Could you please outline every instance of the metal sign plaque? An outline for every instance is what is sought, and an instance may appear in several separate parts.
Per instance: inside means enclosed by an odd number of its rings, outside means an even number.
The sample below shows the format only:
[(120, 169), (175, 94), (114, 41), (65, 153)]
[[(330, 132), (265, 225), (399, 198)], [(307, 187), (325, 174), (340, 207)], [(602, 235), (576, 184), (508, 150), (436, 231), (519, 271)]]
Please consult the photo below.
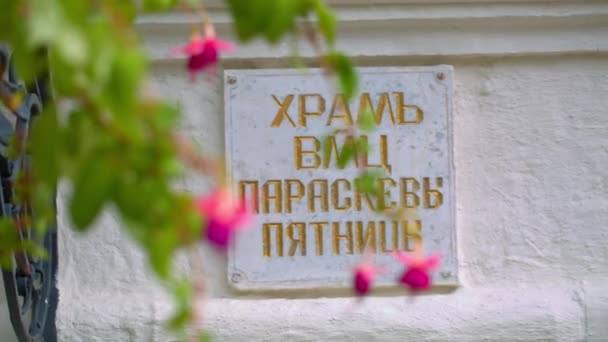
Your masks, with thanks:
[[(455, 214), (454, 171), (451, 118), (453, 93), (453, 70), (450, 66), (359, 68), (359, 92), (349, 100), (334, 92), (319, 70), (225, 70), (226, 141), (227, 159), (235, 191), (255, 199), (256, 220), (252, 228), (239, 234), (229, 254), (228, 275), (230, 283), (238, 289), (255, 290), (342, 287), (350, 286), (353, 266), (360, 262), (364, 251), (374, 249), (377, 263), (389, 267), (391, 271), (379, 276), (376, 285), (393, 285), (402, 267), (392, 255), (395, 250), (411, 251), (416, 241), (421, 241), (426, 253), (442, 253), (442, 263), (434, 275), (435, 285), (457, 285), (457, 266)], [(378, 126), (370, 133), (357, 132), (358, 138), (366, 140), (371, 149), (368, 153), (355, 149), (355, 160), (342, 169), (338, 169), (338, 160), (348, 139), (348, 134), (329, 135), (333, 131), (355, 125), (363, 115), (370, 115)], [(357, 180), (362, 174), (363, 166), (382, 175), (376, 184), (383, 196), (365, 193)], [(417, 215), (396, 219), (377, 212), (379, 206), (389, 212), (406, 207)]]

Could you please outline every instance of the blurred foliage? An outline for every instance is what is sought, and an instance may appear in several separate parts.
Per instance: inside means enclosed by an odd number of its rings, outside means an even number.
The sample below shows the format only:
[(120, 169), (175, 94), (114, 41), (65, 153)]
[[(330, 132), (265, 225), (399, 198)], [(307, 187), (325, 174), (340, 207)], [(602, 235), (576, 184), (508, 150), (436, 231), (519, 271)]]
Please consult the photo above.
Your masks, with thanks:
[[(189, 321), (191, 297), (188, 287), (171, 272), (172, 255), (179, 249), (200, 241), (204, 229), (202, 219), (193, 209), (191, 195), (174, 190), (171, 185), (182, 174), (184, 166), (177, 154), (177, 148), (173, 135), (179, 121), (179, 112), (175, 106), (146, 94), (144, 82), (149, 71), (149, 63), (132, 26), (138, 12), (175, 10), (178, 5), (199, 6), (202, 1), (154, 0), (3, 0), (0, 6), (0, 41), (8, 44), (14, 53), (12, 58), (22, 79), (29, 83), (43, 70), (50, 70), (55, 104), (47, 104), (31, 133), (30, 145), (35, 173), (30, 181), (31, 197), (40, 213), (48, 213), (50, 200), (60, 180), (67, 180), (73, 189), (67, 205), (74, 229), (83, 232), (90, 228), (104, 207), (115, 207), (124, 222), (124, 227), (146, 252), (151, 266), (163, 283), (173, 290), (179, 310), (170, 323), (177, 330)], [(237, 36), (242, 43), (261, 37), (270, 43), (276, 43), (288, 34), (298, 34), (298, 20), (312, 20), (324, 42), (323, 62), (336, 74), (341, 92), (350, 97), (356, 92), (357, 76), (348, 57), (335, 50), (336, 19), (323, 0), (227, 0)], [(0, 221), (0, 256), (4, 263), (16, 249), (25, 247), (35, 252), (35, 247), (23, 245), (11, 221)], [(353, 141), (344, 150), (339, 160), (340, 168), (352, 160), (357, 142)], [(361, 187), (369, 191), (374, 182), (364, 175)], [(358, 124), (362, 130), (372, 129), (373, 121), (364, 120)], [(49, 51), (45, 56), (39, 51)]]

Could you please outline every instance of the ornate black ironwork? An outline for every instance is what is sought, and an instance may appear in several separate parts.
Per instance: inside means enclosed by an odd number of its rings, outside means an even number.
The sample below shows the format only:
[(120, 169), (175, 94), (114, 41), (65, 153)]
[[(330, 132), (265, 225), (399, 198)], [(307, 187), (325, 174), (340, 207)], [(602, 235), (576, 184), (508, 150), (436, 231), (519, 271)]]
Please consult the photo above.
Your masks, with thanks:
[[(34, 230), (29, 227), (33, 213), (30, 205), (19, 201), (14, 192), (18, 176), (32, 169), (31, 160), (25, 148), (32, 123), (41, 112), (50, 95), (49, 89), (48, 75), (43, 75), (30, 85), (27, 85), (19, 79), (11, 59), (10, 49), (0, 45), (0, 65), (4, 66), (0, 79), (0, 96), (9, 97), (19, 94), (22, 101), (17, 108), (8, 108), (0, 103), (0, 192), (1, 214), (5, 217), (11, 217), (19, 228), (20, 238), (35, 241), (45, 248), (48, 254), (48, 258), (37, 258), (25, 252), (18, 252), (13, 256), (12, 268), (3, 270), (2, 273), (11, 322), (19, 341), (56, 342), (55, 315), (58, 295), (56, 285), (57, 257), (57, 238), (55, 224), (49, 226), (44, 236), (38, 236)], [(16, 157), (9, 157), (9, 144), (15, 140), (20, 147)]]

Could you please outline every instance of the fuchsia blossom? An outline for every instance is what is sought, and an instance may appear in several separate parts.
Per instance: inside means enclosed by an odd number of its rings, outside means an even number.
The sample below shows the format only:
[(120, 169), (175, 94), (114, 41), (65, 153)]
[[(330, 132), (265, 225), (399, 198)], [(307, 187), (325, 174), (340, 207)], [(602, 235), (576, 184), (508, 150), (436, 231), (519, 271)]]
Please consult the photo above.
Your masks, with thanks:
[(410, 291), (415, 292), (421, 291), (431, 287), (431, 278), (429, 273), (436, 268), (439, 264), (441, 258), (440, 254), (436, 254), (426, 257), (420, 255), (397, 252), (395, 256), (399, 261), (405, 265), (406, 269), (400, 279), (400, 283), (409, 288)]
[(236, 232), (248, 227), (252, 220), (253, 215), (250, 209), (244, 201), (239, 201), (226, 189), (219, 189), (207, 195), (196, 198), (196, 207), (200, 214), (205, 217), (207, 221), (206, 236), (208, 240), (222, 250), (225, 250), (230, 244)]
[(220, 40), (216, 36), (212, 25), (208, 23), (205, 27), (205, 38), (201, 37), (198, 32), (194, 32), (191, 37), (190, 43), (184, 46), (173, 49), (169, 54), (179, 54), (188, 55), (187, 69), (190, 74), (191, 80), (194, 81), (198, 72), (202, 71), (203, 69), (208, 68), (211, 74), (215, 70), (215, 66), (220, 56), (220, 51), (234, 51), (234, 46), (229, 42)]
[(355, 266), (354, 272), (353, 285), (355, 293), (359, 296), (365, 296), (370, 291), (372, 283), (377, 275), (381, 273), (386, 269), (373, 264), (370, 260), (372, 257), (372, 252), (368, 252), (364, 258), (363, 262), (356, 267)]

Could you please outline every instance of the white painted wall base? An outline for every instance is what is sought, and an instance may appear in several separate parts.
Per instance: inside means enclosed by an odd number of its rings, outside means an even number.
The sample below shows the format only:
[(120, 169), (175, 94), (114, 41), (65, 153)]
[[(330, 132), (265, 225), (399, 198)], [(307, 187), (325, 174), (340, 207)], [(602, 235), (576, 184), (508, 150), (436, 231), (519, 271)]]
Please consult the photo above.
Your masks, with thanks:
[[(411, 302), (393, 292), (372, 298), (352, 313), (353, 299), (342, 293), (319, 290), (294, 293), (238, 294), (228, 289), (225, 258), (208, 251), (204, 253), (210, 280), (206, 324), (223, 341), (608, 341), (606, 328), (608, 273), (608, 1), (396, 1), (343, 1), (339, 9), (341, 46), (362, 66), (454, 65), (454, 133), (460, 289), (450, 293), (434, 293)], [(59, 203), (60, 257), (58, 327), (61, 341), (172, 341), (162, 327), (172, 302), (147, 272), (141, 253), (119, 232), (118, 224), (109, 214), (100, 220), (98, 228), (83, 238), (68, 230), (64, 206)], [(190, 28), (187, 16), (171, 15), (141, 18), (139, 27), (155, 61), (152, 80), (159, 93), (178, 102), (186, 114), (181, 131), (205, 146), (205, 150), (219, 156), (224, 154), (222, 81), (190, 83), (180, 60), (166, 59), (166, 50), (185, 41)], [(287, 43), (272, 49), (256, 41), (223, 60), (228, 68), (288, 67), (289, 63)], [(180, 186), (199, 193), (209, 188), (208, 180), (191, 175)], [(225, 10), (214, 7), (211, 12), (219, 23), (218, 32), (229, 39)], [(178, 265), (187, 270), (186, 262), (180, 259)]]
[[(451, 294), (423, 296), (412, 302), (405, 298), (370, 297), (357, 307), (353, 298), (277, 299), (258, 300), (238, 299), (215, 299), (207, 303), (207, 325), (218, 341), (505, 341), (582, 341), (586, 338), (583, 311), (574, 291), (546, 288), (479, 288), (459, 290)], [(159, 328), (171, 310), (166, 298), (150, 297), (146, 294), (136, 293), (118, 297), (110, 293), (91, 293), (93, 299), (85, 304), (78, 302), (62, 319), (70, 340), (93, 341), (169, 341), (173, 339)], [(66, 321), (78, 322), (67, 326)]]

